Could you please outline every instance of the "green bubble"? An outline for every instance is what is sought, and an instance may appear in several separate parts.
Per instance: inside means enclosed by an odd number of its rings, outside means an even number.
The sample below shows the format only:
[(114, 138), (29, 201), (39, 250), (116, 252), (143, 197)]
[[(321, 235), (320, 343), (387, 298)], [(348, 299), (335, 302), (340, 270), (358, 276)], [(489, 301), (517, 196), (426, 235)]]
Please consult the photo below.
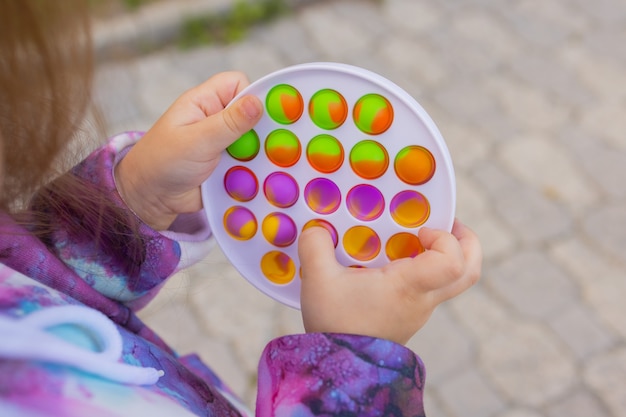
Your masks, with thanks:
[(260, 147), (260, 141), (258, 135), (253, 129), (244, 134), (226, 149), (229, 154), (234, 158), (241, 161), (249, 161), (255, 158), (259, 151)]
[(266, 96), (266, 106), (268, 114), (272, 119), (278, 123), (287, 125), (294, 123), (299, 119), (303, 112), (304, 106), (302, 97), (295, 87), (285, 84), (279, 84), (271, 89)]

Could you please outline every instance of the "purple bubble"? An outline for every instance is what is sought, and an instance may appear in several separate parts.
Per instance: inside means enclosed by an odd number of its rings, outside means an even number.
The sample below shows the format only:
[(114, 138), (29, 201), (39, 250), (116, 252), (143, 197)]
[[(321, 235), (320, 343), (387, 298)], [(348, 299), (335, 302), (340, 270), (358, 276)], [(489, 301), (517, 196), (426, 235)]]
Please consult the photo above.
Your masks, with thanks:
[(337, 210), (341, 201), (341, 192), (335, 183), (325, 178), (317, 178), (310, 181), (305, 188), (304, 193), (304, 197), (308, 206), (317, 213), (322, 214), (330, 214)]
[(346, 199), (346, 204), (349, 211), (355, 218), (365, 221), (370, 221), (378, 218), (383, 213), (385, 204), (383, 195), (378, 189), (370, 185), (364, 184), (353, 187), (348, 193)]
[(258, 191), (258, 182), (255, 175), (247, 168), (240, 166), (236, 166), (229, 169), (226, 173), (224, 179), (224, 186), (227, 193), (234, 199), (241, 202), (250, 201), (255, 197)]
[(268, 201), (275, 206), (281, 208), (286, 208), (295, 204), (299, 196), (299, 192), (298, 185), (294, 178), (283, 172), (274, 172), (267, 177), (263, 186), (265, 195)]

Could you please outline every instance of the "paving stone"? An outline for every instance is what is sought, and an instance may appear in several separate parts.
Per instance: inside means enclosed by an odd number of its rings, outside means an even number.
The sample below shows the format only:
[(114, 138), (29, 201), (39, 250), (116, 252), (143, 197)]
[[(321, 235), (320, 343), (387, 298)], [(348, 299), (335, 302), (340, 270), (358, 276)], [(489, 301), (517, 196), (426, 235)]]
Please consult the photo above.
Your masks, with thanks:
[(554, 245), (550, 251), (550, 255), (579, 283), (581, 296), (585, 302), (607, 326), (617, 332), (622, 338), (626, 338), (626, 322), (624, 318), (624, 301), (626, 297), (626, 280), (624, 280), (624, 266), (597, 252), (595, 245), (591, 247), (588, 243), (577, 239), (572, 239)]
[(320, 55), (323, 60), (346, 62), (349, 57), (369, 52), (376, 39), (368, 30), (369, 25), (364, 25), (360, 22), (347, 21), (344, 17), (339, 16), (335, 13), (329, 13), (325, 7), (317, 6), (313, 6), (302, 13), (300, 20), (309, 34), (315, 49), (320, 52)]
[(575, 69), (560, 60), (559, 56), (550, 51), (547, 52), (543, 51), (532, 50), (525, 53), (523, 59), (510, 60), (508, 63), (513, 74), (518, 77), (526, 83), (553, 95), (557, 100), (570, 108), (578, 108), (584, 105), (593, 99), (593, 94), (579, 82)]
[(567, 233), (572, 227), (572, 219), (570, 214), (562, 210), (562, 206), (546, 198), (545, 194), (522, 183), (518, 179), (503, 171), (501, 167), (490, 162), (486, 162), (472, 172), (474, 178), (485, 190), (490, 196), (490, 200), (496, 213), (515, 233), (517, 239), (529, 244), (536, 244)]
[(464, 330), (452, 320), (444, 306), (440, 306), (433, 314), (431, 318), (423, 328), (407, 343), (408, 347), (418, 354), (427, 365), (429, 382), (436, 384), (447, 375), (453, 374), (472, 360), (472, 343)]
[(557, 47), (570, 36), (581, 32), (589, 26), (583, 14), (579, 13), (571, 8), (564, 2), (552, 2), (538, 10), (531, 0), (517, 2), (503, 10), (505, 16), (509, 25), (522, 37), (530, 42), (534, 47), (549, 48)]
[(544, 254), (538, 251), (522, 251), (511, 256), (491, 270), (484, 280), (485, 284), (492, 288), (516, 310), (525, 316), (540, 319), (547, 319), (564, 310), (572, 307), (578, 299), (576, 288), (570, 281), (567, 275)]
[(393, 68), (398, 68), (397, 72), (401, 74), (404, 79), (410, 78), (417, 84), (431, 87), (439, 85), (445, 78), (447, 74), (446, 66), (438, 58), (428, 46), (421, 42), (406, 38), (399, 38), (385, 47), (376, 55), (384, 62), (386, 62)]
[(572, 360), (561, 348), (557, 338), (542, 327), (529, 322), (515, 322), (507, 331), (494, 335), (488, 339), (481, 341), (480, 363), (491, 383), (495, 385), (509, 399), (514, 399), (516, 404), (533, 407), (541, 406), (559, 397), (569, 390), (576, 379), (576, 370)]
[(410, 0), (386, 0), (383, 4), (383, 16), (385, 20), (389, 22), (389, 25), (400, 30), (416, 35), (426, 35), (432, 30), (445, 22), (442, 17), (443, 13), (439, 4), (428, 2), (417, 2)]
[(517, 408), (512, 408), (496, 416), (498, 417), (543, 417), (541, 413), (529, 409), (523, 408), (525, 409)]
[(615, 335), (610, 331), (597, 319), (592, 311), (579, 305), (578, 305), (557, 315), (549, 321), (550, 325), (561, 338), (579, 358), (584, 359), (592, 355), (600, 352), (611, 346), (616, 340)]
[(498, 150), (498, 157), (507, 168), (513, 172), (514, 176), (531, 185), (540, 192), (545, 194), (547, 198), (562, 202), (577, 212), (583, 211), (597, 202), (599, 197), (595, 189), (595, 184), (589, 181), (579, 169), (577, 162), (565, 147), (555, 143), (542, 135), (525, 135), (503, 143)]
[(454, 321), (459, 323), (472, 336), (473, 340), (480, 341), (493, 338), (497, 335), (505, 333), (511, 329), (517, 318), (511, 314), (511, 311), (490, 292), (485, 286), (483, 281), (481, 281), (469, 290), (454, 299), (449, 301), (447, 305), (453, 314)]
[(559, 135), (561, 141), (569, 150), (575, 154), (578, 168), (593, 181), (597, 189), (610, 199), (613, 198), (621, 199), (626, 196), (626, 187), (624, 187), (621, 173), (626, 173), (626, 151), (616, 149), (614, 146), (610, 146), (597, 135), (591, 134), (580, 128), (569, 128), (563, 130)]
[(283, 19), (270, 26), (269, 30), (257, 31), (255, 34), (258, 40), (264, 44), (271, 45), (275, 49), (277, 54), (289, 65), (298, 63), (313, 62), (320, 59), (318, 54), (313, 48), (311, 44), (311, 39), (300, 23), (299, 19), (294, 18), (292, 19)]
[(450, 417), (452, 416), (441, 408), (441, 403), (434, 392), (434, 388), (427, 382), (427, 383), (424, 395), (424, 409), (427, 416)]
[(626, 106), (621, 99), (615, 98), (615, 100), (607, 101), (589, 108), (581, 117), (580, 124), (585, 130), (595, 137), (598, 137), (606, 141), (611, 148), (617, 148), (623, 155), (626, 151), (626, 140), (623, 133), (626, 128), (626, 122), (622, 116), (626, 110)]
[(585, 232), (594, 240), (597, 245), (601, 247), (609, 254), (619, 259), (626, 264), (626, 254), (623, 249), (626, 248), (626, 220), (626, 204), (618, 204), (608, 205), (598, 208), (587, 216), (584, 221)]
[(626, 86), (623, 81), (625, 76), (623, 67), (617, 63), (600, 55), (594, 50), (588, 49), (581, 45), (575, 44), (565, 46), (556, 52), (563, 63), (571, 68), (576, 73), (580, 83), (594, 95), (595, 99), (590, 104), (600, 103), (604, 100), (614, 101), (626, 97)]
[(606, 410), (600, 403), (596, 397), (591, 394), (586, 390), (579, 389), (569, 394), (559, 401), (547, 407), (547, 417), (560, 417), (564, 416), (573, 417), (586, 417), (590, 416), (597, 417), (608, 417), (609, 415)]
[(543, 131), (558, 128), (566, 123), (569, 119), (570, 109), (561, 102), (555, 99), (541, 89), (520, 82), (509, 76), (493, 76), (486, 81), (484, 87), (486, 93), (494, 97), (498, 105), (502, 106), (505, 113), (511, 122), (529, 131), (529, 129)]
[(489, 152), (491, 143), (490, 139), (484, 131), (472, 125), (458, 123), (452, 120), (436, 120), (439, 129), (446, 143), (452, 158), (453, 164), (455, 171), (460, 172), (464, 170), (480, 164), (485, 159), (489, 157)]
[(626, 346), (623, 346), (615, 351), (598, 356), (588, 363), (584, 371), (584, 380), (604, 402), (614, 417), (626, 415)]
[(492, 388), (482, 375), (475, 370), (467, 370), (443, 381), (439, 386), (439, 394), (452, 412), (452, 416), (465, 417), (480, 417), (493, 415), (505, 408), (505, 404), (498, 394)]

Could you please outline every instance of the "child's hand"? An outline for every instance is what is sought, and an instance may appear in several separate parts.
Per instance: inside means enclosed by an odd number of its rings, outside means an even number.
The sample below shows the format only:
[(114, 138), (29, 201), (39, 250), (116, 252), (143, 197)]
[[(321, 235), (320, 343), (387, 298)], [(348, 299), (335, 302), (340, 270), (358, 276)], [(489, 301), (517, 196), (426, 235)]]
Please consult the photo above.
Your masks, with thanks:
[(262, 115), (262, 103), (255, 96), (245, 96), (225, 110), (226, 105), (249, 83), (243, 74), (235, 72), (226, 72), (214, 76), (202, 84), (188, 91), (178, 98), (141, 140), (136, 144), (116, 167), (116, 180), (118, 188), (127, 205), (147, 224), (158, 230), (165, 230), (179, 214), (193, 212), (202, 209), (200, 186), (214, 170), (224, 149), (255, 125)]
[(381, 268), (345, 268), (336, 261), (332, 239), (325, 229), (316, 227), (305, 230), (300, 236), (299, 252), (302, 268), (301, 309), (306, 332), (331, 332), (357, 334), (388, 339), (404, 344), (424, 325), (438, 304), (459, 294), (478, 281), (481, 269), (482, 253), (477, 235), (457, 220), (451, 233), (437, 230), (422, 228), (419, 233), (419, 238), (426, 251), (416, 257), (396, 260)]

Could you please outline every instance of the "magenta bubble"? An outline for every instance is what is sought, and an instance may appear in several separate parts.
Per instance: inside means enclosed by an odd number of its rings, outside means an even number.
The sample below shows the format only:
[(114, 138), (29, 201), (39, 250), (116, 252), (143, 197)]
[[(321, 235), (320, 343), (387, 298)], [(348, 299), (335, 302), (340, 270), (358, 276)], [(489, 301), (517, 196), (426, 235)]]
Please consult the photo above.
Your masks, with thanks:
[(306, 186), (304, 192), (304, 197), (307, 204), (314, 212), (321, 214), (329, 214), (335, 212), (339, 206), (341, 201), (341, 192), (335, 183), (325, 178), (317, 178), (310, 181)]
[(247, 168), (240, 166), (236, 166), (229, 169), (224, 176), (224, 186), (227, 193), (234, 199), (241, 202), (250, 201), (255, 197), (258, 191), (258, 182), (256, 177), (252, 171)]
[(365, 221), (370, 221), (378, 218), (384, 212), (385, 203), (383, 195), (376, 187), (366, 184), (362, 184), (354, 187), (349, 191), (346, 197), (346, 204), (349, 211), (355, 218)]
[(280, 208), (285, 208), (290, 207), (295, 204), (299, 196), (298, 184), (294, 178), (288, 174), (283, 172), (274, 172), (269, 175), (264, 182), (263, 189), (267, 200), (273, 205)]

